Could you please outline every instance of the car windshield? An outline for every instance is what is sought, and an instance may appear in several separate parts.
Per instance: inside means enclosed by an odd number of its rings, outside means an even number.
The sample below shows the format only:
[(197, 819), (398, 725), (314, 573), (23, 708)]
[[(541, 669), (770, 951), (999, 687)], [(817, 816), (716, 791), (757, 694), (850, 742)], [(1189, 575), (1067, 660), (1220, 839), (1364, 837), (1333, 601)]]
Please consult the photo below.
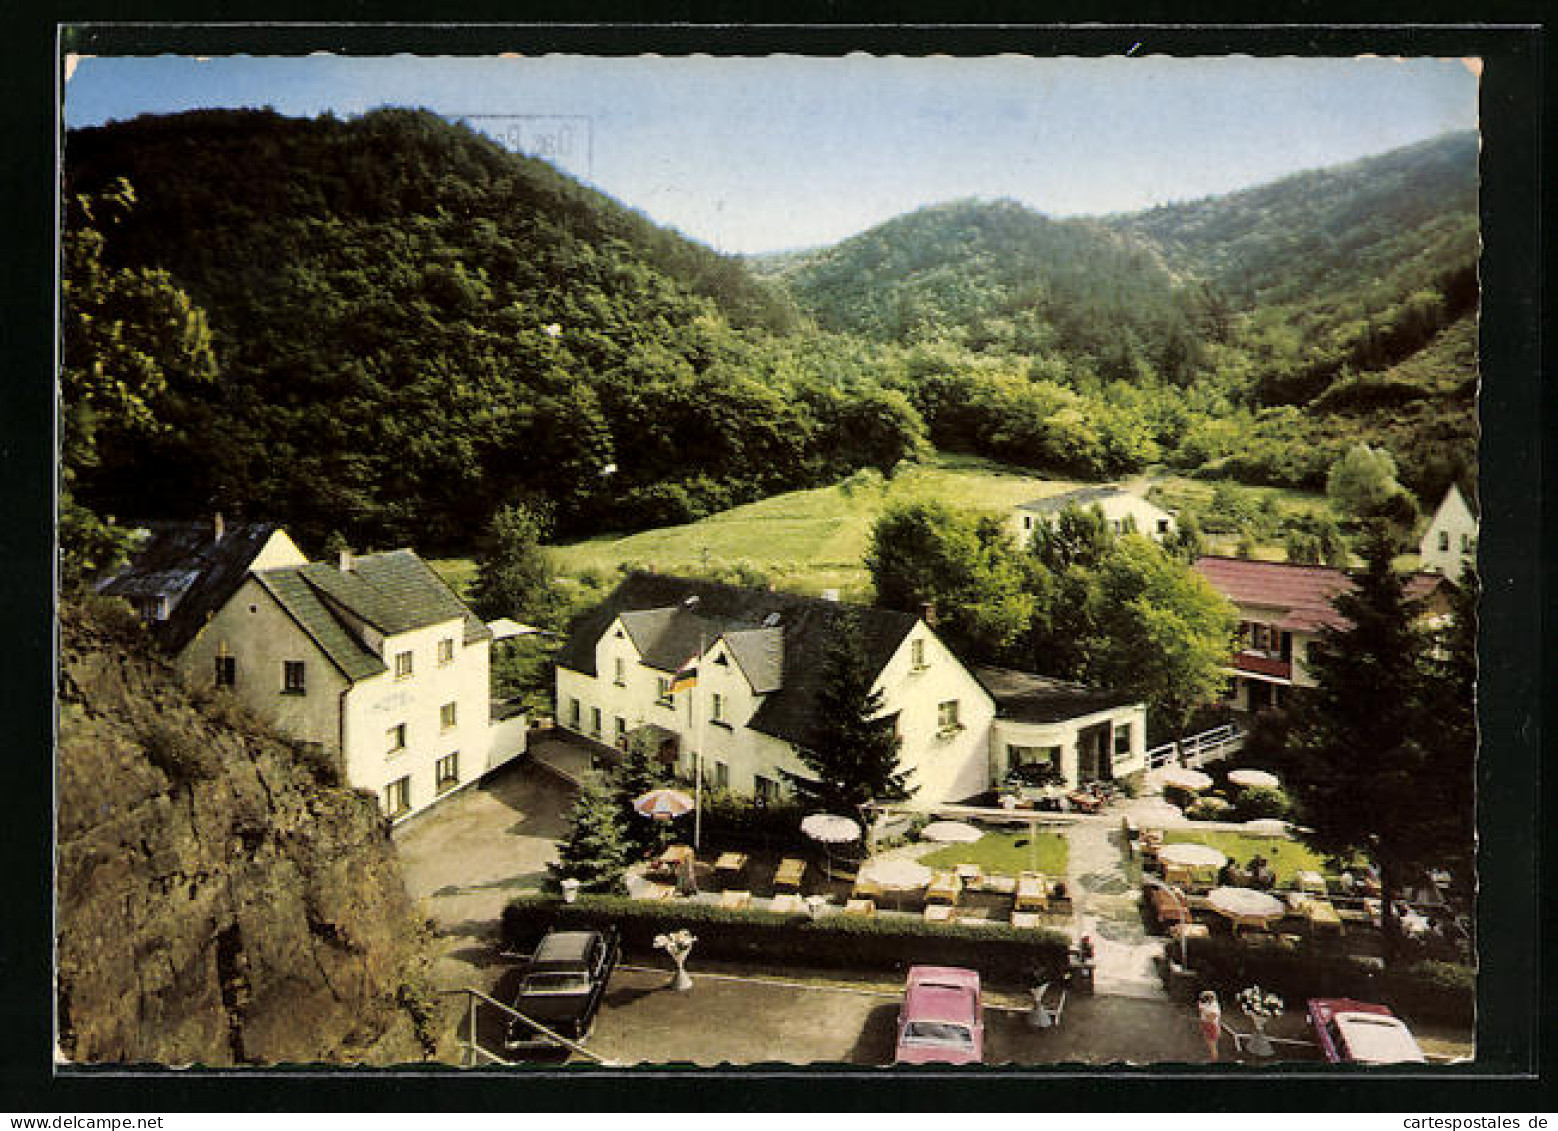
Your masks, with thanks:
[(574, 972), (535, 973), (525, 980), (522, 992), (526, 994), (560, 994), (583, 993), (589, 991), (589, 980), (584, 974)]
[(930, 1021), (913, 1021), (906, 1026), (903, 1035), (904, 1043), (939, 1045), (971, 1049), (973, 1044), (972, 1032), (965, 1026), (954, 1023)]

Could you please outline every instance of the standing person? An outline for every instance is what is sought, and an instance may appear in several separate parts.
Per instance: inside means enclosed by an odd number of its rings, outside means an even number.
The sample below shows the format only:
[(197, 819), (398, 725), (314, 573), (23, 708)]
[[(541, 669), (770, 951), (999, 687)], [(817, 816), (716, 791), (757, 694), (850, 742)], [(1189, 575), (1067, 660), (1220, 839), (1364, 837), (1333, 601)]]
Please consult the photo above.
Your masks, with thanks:
[(1219, 1049), (1221, 1026), (1221, 1010), (1215, 991), (1205, 990), (1198, 997), (1198, 1021), (1208, 1051), (1209, 1059), (1214, 1062), (1219, 1061)]

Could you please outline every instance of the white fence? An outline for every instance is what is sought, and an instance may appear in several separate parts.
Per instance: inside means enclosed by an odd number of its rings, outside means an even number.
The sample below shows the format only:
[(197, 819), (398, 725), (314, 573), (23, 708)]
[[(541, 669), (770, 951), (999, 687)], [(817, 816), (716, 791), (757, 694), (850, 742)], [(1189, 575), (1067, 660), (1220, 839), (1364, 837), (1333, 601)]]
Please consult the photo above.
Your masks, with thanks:
[(1233, 754), (1242, 747), (1245, 736), (1237, 724), (1229, 723), (1180, 740), (1155, 747), (1145, 752), (1146, 766), (1149, 771), (1172, 765), (1179, 765), (1196, 768), (1209, 762)]

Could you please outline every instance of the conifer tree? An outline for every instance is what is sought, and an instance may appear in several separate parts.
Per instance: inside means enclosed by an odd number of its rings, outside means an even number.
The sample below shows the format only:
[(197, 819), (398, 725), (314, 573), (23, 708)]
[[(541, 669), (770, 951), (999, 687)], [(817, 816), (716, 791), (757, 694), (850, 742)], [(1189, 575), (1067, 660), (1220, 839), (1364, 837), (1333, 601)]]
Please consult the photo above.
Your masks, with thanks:
[(1425, 675), (1430, 639), (1417, 625), (1419, 605), (1406, 596), (1404, 578), (1390, 567), (1398, 546), (1383, 528), (1373, 529), (1366, 547), (1366, 568), (1354, 576), (1355, 588), (1333, 600), (1347, 627), (1323, 629), (1308, 662), (1317, 686), (1296, 701), (1296, 725), (1280, 765), (1287, 786), (1301, 808), (1305, 841), (1338, 859), (1363, 854), (1378, 870), (1382, 887), (1387, 955), (1399, 954), (1400, 928), (1392, 903), (1420, 870), (1440, 863), (1463, 846), (1463, 829), (1473, 809), (1464, 751), (1452, 743), (1453, 755), (1431, 736), (1443, 725), (1433, 711), (1442, 699), (1460, 694), (1433, 692)]
[(633, 806), (634, 800), (650, 791), (670, 784), (671, 776), (664, 764), (659, 761), (650, 742), (630, 741), (624, 757), (612, 775), (612, 785), (617, 807), (622, 819), (626, 842), (633, 853), (641, 855), (663, 848), (672, 837), (672, 823), (648, 819), (637, 813)]
[(905, 801), (914, 791), (899, 764), (900, 741), (891, 716), (882, 717), (883, 696), (871, 686), (876, 674), (867, 658), (858, 620), (841, 618), (823, 656), (816, 724), (811, 742), (798, 749), (799, 758), (816, 776), (787, 774), (802, 804), (823, 811), (852, 816), (867, 802)]
[(628, 849), (616, 798), (606, 782), (599, 775), (591, 773), (583, 779), (574, 805), (569, 815), (570, 833), (558, 846), (558, 860), (548, 866), (558, 879), (572, 878), (579, 881), (583, 891), (613, 893), (619, 889), (628, 861)]

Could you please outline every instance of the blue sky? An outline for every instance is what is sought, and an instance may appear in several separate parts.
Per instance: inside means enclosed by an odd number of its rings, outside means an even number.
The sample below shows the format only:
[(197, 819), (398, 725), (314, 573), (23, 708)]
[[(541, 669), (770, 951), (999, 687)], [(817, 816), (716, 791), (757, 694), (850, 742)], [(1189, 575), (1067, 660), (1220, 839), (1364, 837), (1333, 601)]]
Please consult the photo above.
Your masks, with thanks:
[(422, 106), (445, 115), (475, 115), (470, 124), (544, 156), (623, 202), (724, 252), (756, 252), (830, 243), (921, 205), (962, 197), (1012, 198), (1052, 215), (1102, 214), (1233, 191), (1304, 169), (1348, 161), (1477, 123), (1475, 68), (1460, 60), (1171, 58), (799, 58), (390, 57), (363, 59), (316, 55), (301, 58), (217, 57), (88, 58), (77, 61), (66, 88), (65, 119), (72, 126), (198, 107), (268, 105), (285, 114), (354, 116), (381, 104)]

